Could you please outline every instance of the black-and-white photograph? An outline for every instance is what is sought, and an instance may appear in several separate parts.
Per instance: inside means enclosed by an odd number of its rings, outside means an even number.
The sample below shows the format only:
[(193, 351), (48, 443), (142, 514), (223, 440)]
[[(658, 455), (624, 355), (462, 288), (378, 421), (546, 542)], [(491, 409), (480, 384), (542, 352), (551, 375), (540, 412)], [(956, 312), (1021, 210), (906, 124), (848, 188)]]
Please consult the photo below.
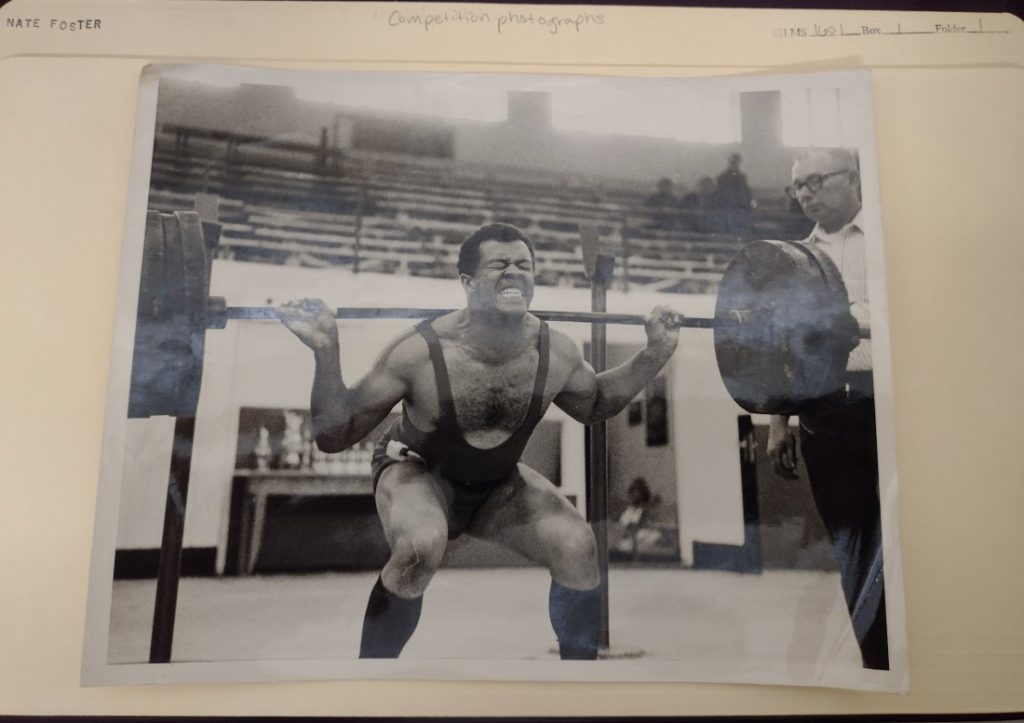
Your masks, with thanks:
[(870, 72), (679, 78), (279, 70), (210, 65), (150, 66), (141, 78), (98, 497), (83, 664), (85, 684), (342, 678), (732, 682), (905, 691), (908, 686), (883, 244)]

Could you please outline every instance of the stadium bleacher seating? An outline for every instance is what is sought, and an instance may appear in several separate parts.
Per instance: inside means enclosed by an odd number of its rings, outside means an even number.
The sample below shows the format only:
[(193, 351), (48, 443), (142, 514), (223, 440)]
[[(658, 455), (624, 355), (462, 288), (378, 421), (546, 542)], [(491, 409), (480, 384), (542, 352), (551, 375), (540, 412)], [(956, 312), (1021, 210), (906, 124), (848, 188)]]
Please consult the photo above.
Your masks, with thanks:
[[(587, 286), (578, 245), (580, 223), (598, 224), (603, 240), (617, 250), (616, 281), (620, 288), (638, 285), (669, 292), (713, 293), (725, 266), (744, 239), (704, 229), (698, 212), (678, 212), (667, 225), (663, 213), (644, 206), (644, 194), (631, 181), (587, 183), (545, 170), (485, 167), (446, 159), (403, 156), (348, 149), (340, 151), (294, 141), (270, 139), (178, 126), (163, 126), (156, 132), (148, 207), (163, 211), (192, 208), (195, 193), (217, 194), (223, 230), (218, 255), (239, 260), (320, 266), (349, 265), (356, 270), (453, 278), (460, 240), (484, 223), (504, 221), (522, 228), (536, 243), (538, 285)], [(785, 238), (786, 208), (765, 205), (753, 224), (758, 237)]]

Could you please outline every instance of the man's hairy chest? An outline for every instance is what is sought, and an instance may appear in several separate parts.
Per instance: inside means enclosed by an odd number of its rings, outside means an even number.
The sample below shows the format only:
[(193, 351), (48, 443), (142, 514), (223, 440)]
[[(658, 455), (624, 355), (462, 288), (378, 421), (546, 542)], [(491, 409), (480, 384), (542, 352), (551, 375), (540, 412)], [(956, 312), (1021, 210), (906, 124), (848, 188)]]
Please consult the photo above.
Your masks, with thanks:
[(486, 362), (476, 359), (457, 347), (448, 347), (444, 352), (458, 424), (463, 433), (485, 430), (515, 431), (526, 417), (533, 394), (538, 367), (538, 351), (534, 347), (510, 360), (499, 363)]

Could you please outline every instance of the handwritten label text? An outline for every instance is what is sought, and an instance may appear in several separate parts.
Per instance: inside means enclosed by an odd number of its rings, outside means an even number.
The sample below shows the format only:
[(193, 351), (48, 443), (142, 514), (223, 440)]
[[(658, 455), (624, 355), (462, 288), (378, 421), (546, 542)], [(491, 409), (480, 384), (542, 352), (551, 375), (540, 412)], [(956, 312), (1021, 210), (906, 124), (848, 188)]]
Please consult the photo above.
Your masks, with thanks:
[(487, 25), (492, 27), (500, 34), (516, 27), (534, 27), (553, 35), (562, 32), (579, 32), (586, 27), (604, 25), (605, 19), (603, 14), (584, 12), (574, 14), (570, 12), (550, 14), (531, 11), (505, 11), (498, 13), (487, 11), (476, 12), (471, 10), (450, 9), (442, 12), (430, 13), (413, 13), (394, 10), (387, 15), (387, 24), (391, 27), (411, 27), (427, 32), (446, 26), (463, 25)]

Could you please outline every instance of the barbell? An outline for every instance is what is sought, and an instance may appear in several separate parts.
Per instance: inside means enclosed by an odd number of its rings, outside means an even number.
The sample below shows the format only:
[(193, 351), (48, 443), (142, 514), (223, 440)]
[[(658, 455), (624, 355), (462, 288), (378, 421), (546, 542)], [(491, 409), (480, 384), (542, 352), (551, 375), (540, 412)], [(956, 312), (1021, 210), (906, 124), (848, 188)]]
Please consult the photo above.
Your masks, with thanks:
[[(728, 264), (721, 279), (713, 318), (677, 316), (676, 327), (713, 329), (717, 365), (728, 393), (742, 408), (755, 413), (796, 414), (804, 403), (841, 388), (849, 351), (869, 333), (857, 329), (849, 310), (848, 296), (840, 274), (825, 253), (799, 242), (766, 240), (746, 243)], [(274, 320), (279, 316), (274, 307), (228, 306), (223, 298), (208, 296), (212, 251), (219, 238), (219, 225), (203, 222), (195, 211), (178, 211), (168, 215), (149, 210), (144, 238), (128, 416), (195, 416), (200, 388), (206, 330), (224, 328), (229, 320)], [(363, 308), (336, 308), (337, 319), (434, 319), (453, 310), (426, 308)], [(645, 315), (567, 311), (530, 311), (544, 321), (644, 325)]]
[[(358, 307), (335, 308), (334, 315), (337, 320), (430, 319), (434, 319), (457, 310), (449, 308)], [(617, 313), (539, 310), (530, 309), (530, 313), (543, 320), (551, 322), (575, 322), (626, 325), (645, 325), (647, 317), (642, 315)], [(221, 297), (210, 297), (207, 321), (208, 328), (225, 328), (228, 320), (279, 320), (278, 310), (273, 307), (227, 307)], [(681, 315), (669, 321), (669, 325), (677, 327), (713, 328), (714, 319), (687, 317)]]

